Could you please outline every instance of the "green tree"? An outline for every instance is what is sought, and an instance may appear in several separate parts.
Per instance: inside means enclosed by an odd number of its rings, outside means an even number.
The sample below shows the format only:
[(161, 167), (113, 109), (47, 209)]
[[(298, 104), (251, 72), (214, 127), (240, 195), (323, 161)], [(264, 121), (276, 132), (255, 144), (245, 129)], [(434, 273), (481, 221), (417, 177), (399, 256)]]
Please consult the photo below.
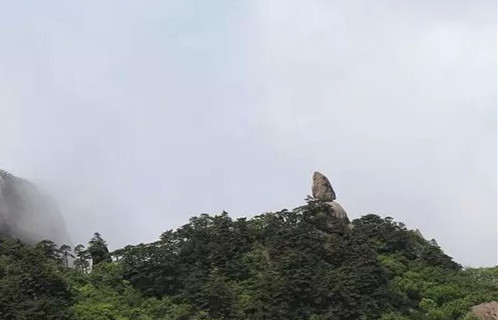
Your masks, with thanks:
[(58, 259), (56, 247), (49, 241), (44, 241), (34, 248), (12, 239), (0, 235), (0, 319), (5, 320), (30, 319), (44, 320), (53, 319), (72, 319), (70, 308), (73, 298), (63, 272), (61, 272), (62, 265)]
[(55, 261), (62, 262), (62, 259), (61, 254), (57, 246), (53, 241), (47, 240), (42, 240), (36, 245), (36, 249), (43, 253), (48, 259), (51, 259)]
[(69, 260), (76, 257), (71, 253), (71, 247), (67, 245), (62, 245), (58, 250), (58, 251), (63, 262), (65, 267), (69, 267)]
[(87, 273), (89, 271), (90, 265), (90, 261), (91, 257), (89, 251), (84, 249), (86, 248), (82, 245), (80, 244), (74, 248), (74, 251), (76, 255), (76, 257), (73, 263), (74, 267), (78, 270), (83, 273)]
[(112, 262), (111, 256), (108, 249), (106, 242), (97, 231), (89, 242), (88, 251), (92, 260), (92, 265), (95, 266), (103, 262)]

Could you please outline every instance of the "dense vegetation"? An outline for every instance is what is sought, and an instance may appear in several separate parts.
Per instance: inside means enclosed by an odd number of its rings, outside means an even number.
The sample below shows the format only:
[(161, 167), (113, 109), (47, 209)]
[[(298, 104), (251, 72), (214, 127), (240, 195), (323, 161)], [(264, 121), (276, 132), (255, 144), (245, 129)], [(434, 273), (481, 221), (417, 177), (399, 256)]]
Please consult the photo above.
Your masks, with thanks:
[(443, 253), (434, 240), (427, 241), (420, 234), (389, 218), (367, 215), (352, 221), (340, 220), (329, 214), (320, 202), (309, 201), (307, 205), (294, 210), (263, 214), (248, 220), (244, 218), (233, 220), (226, 213), (216, 216), (203, 215), (189, 219), (189, 223), (176, 230), (164, 232), (157, 242), (130, 246), (110, 253), (100, 234), (96, 233), (86, 248), (80, 244), (72, 250), (67, 246), (59, 247), (49, 241), (44, 241), (33, 247), (7, 237), (0, 237), (0, 319), (162, 320), (215, 319), (265, 319), (354, 320), (369, 319), (398, 320), (435, 320), (470, 319), (468, 312), (471, 306), (484, 302), (498, 299), (498, 268), (464, 269)]

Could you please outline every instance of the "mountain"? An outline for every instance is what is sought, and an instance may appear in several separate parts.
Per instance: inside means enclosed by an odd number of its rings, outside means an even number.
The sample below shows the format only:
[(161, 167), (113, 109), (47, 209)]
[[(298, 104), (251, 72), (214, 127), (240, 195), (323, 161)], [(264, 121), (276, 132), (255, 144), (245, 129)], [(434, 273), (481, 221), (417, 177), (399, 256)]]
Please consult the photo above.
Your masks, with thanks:
[(41, 193), (39, 189), (32, 183), (24, 179), (19, 178), (5, 171), (0, 169), (0, 233), (5, 234), (29, 243), (35, 243), (45, 239), (49, 239), (59, 244), (70, 244), (70, 238), (61, 215), (53, 201), (47, 196)]
[(74, 248), (74, 266), (68, 267), (70, 248), (57, 246), (46, 241), (30, 246), (5, 236), (0, 236), (0, 319), (153, 320), (262, 320), (271, 319), (294, 320), (455, 320), (488, 319), (498, 299), (498, 268), (464, 268), (443, 252), (434, 240), (424, 239), (420, 233), (391, 218), (368, 214), (351, 221), (338, 203), (327, 179), (316, 174), (312, 197), (308, 197), (305, 204), (292, 210), (265, 213), (251, 218), (232, 219), (226, 212), (216, 215), (203, 214), (192, 218), (179, 229), (165, 231), (156, 242), (127, 246), (110, 253), (102, 236), (96, 232), (86, 248), (81, 244)]

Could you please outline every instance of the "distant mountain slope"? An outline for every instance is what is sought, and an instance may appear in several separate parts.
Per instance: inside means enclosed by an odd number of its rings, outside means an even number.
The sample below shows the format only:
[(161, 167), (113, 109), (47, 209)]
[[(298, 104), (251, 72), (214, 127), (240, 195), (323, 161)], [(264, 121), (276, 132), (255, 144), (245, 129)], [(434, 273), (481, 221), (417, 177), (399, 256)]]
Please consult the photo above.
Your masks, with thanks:
[(49, 239), (59, 244), (70, 243), (70, 238), (67, 232), (65, 224), (60, 213), (55, 205), (47, 196), (42, 194), (35, 185), (28, 181), (17, 177), (5, 171), (0, 169), (0, 232), (29, 243), (37, 242), (45, 239)]
[[(71, 248), (44, 241), (32, 246), (0, 234), (0, 320), (30, 319), (48, 320), (322, 320), (488, 320), (495, 311), (498, 299), (498, 268), (464, 268), (443, 252), (434, 240), (425, 240), (421, 234), (390, 218), (369, 214), (350, 221), (343, 209), (337, 205), (331, 185), (317, 175), (313, 197), (308, 197), (305, 204), (295, 209), (266, 213), (250, 218), (233, 219), (225, 212), (219, 215), (201, 214), (179, 228), (165, 231), (156, 242), (128, 246), (110, 253), (106, 241), (96, 232), (86, 248), (81, 244), (74, 248), (74, 265), (70, 268)], [(11, 234), (19, 231), (16, 213), (25, 213), (36, 193), (30, 184), (4, 173), (2, 182), (3, 212), (9, 214), (2, 227)]]

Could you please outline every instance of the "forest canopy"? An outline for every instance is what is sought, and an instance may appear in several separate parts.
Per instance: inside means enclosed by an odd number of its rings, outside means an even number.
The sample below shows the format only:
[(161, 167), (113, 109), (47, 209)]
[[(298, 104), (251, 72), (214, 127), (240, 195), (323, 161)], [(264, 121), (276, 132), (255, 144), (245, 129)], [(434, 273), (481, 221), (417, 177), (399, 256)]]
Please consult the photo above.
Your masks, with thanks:
[(321, 201), (309, 201), (306, 205), (295, 209), (263, 214), (250, 219), (244, 218), (232, 219), (226, 212), (213, 216), (205, 214), (191, 218), (189, 222), (176, 230), (165, 231), (156, 242), (127, 246), (111, 253), (102, 235), (95, 233), (86, 246), (78, 245), (73, 249), (66, 245), (59, 246), (48, 240), (30, 246), (6, 236), (0, 237), (0, 319), (44, 319), (117, 320), (258, 319), (349, 320), (367, 319), (398, 320), (432, 320), (471, 319), (470, 308), (477, 304), (498, 299), (498, 268), (464, 268), (443, 252), (435, 240), (425, 240), (419, 232), (410, 230), (402, 223), (370, 214), (350, 222), (329, 214)]

